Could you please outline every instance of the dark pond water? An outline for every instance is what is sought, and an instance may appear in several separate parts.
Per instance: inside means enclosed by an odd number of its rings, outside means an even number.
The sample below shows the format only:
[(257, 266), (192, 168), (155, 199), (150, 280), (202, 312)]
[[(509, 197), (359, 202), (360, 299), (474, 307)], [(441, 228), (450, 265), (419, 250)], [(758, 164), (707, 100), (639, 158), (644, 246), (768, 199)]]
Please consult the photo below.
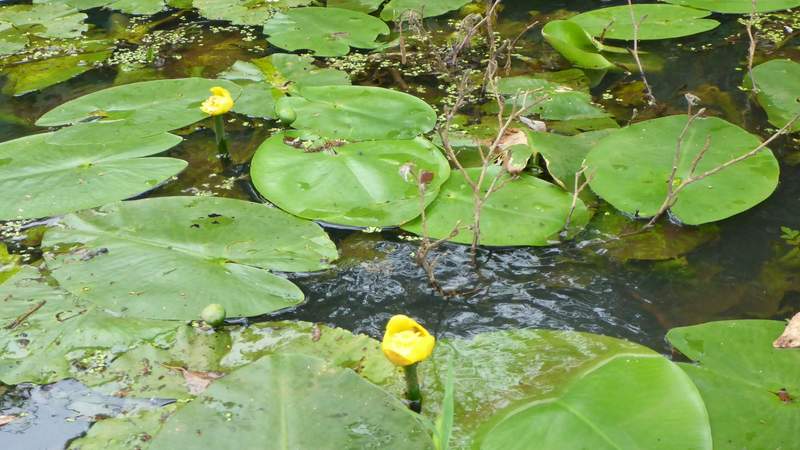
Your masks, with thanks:
[[(587, 232), (574, 242), (553, 248), (481, 249), (478, 255), (479, 269), (473, 268), (468, 248), (445, 244), (436, 275), (444, 287), (464, 294), (443, 298), (430, 288), (424, 273), (412, 258), (418, 245), (392, 229), (371, 233), (329, 229), (342, 255), (334, 270), (291, 276), (307, 295), (307, 303), (276, 317), (326, 323), (378, 337), (389, 316), (401, 312), (420, 318), (437, 336), (463, 336), (496, 329), (527, 327), (580, 330), (629, 339), (667, 353), (664, 334), (671, 327), (727, 318), (785, 318), (800, 308), (800, 277), (796, 269), (778, 261), (788, 248), (781, 238), (781, 226), (800, 229), (800, 144), (785, 137), (771, 147), (781, 161), (781, 183), (772, 197), (752, 210), (717, 224), (705, 243), (680, 257), (661, 261), (625, 261)], [(663, 59), (663, 69), (647, 72), (660, 106), (656, 111), (639, 111), (639, 118), (685, 112), (684, 93), (698, 94), (709, 111), (766, 138), (770, 132), (763, 113), (739, 88), (749, 44), (736, 16), (719, 16), (721, 28), (692, 38), (643, 44), (646, 51)], [(21, 423), (0, 430), (0, 449), (60, 449), (66, 440), (85, 430), (92, 416), (134, 407), (87, 394), (78, 384), (66, 382), (50, 388), (24, 387), (9, 390), (0, 399), (0, 415), (26, 411), (30, 416)], [(150, 75), (159, 77), (214, 76), (238, 59), (246, 60), (268, 54), (263, 38), (188, 14), (161, 27), (165, 29), (185, 28), (190, 39), (163, 42), (158, 58), (150, 64)], [(212, 194), (248, 199), (253, 192), (246, 177), (246, 161), (269, 133), (268, 125), (240, 120), (230, 126), (235, 167), (224, 167), (215, 157), (208, 129), (195, 132), (169, 155), (188, 160), (191, 166), (174, 181), (149, 195), (179, 195)], [(0, 97), (0, 141), (33, 133), (32, 122), (41, 114), (64, 101), (111, 85), (118, 75), (115, 67), (95, 69), (77, 78), (39, 92), (18, 97)], [(611, 73), (592, 91), (595, 101), (607, 107), (623, 125), (640, 106), (635, 98), (627, 100), (625, 92), (638, 76)], [(504, 24), (528, 20), (532, 3), (540, 11), (543, 21), (570, 11), (584, 11), (625, 1), (585, 1), (545, 2), (507, 1), (503, 13)], [(531, 60), (515, 69), (519, 73), (561, 70), (570, 66), (543, 43), (537, 27), (526, 34), (522, 52)], [(756, 58), (760, 61), (782, 56), (800, 60), (797, 39), (779, 49), (765, 43)], [(371, 70), (354, 77), (354, 84), (376, 84), (398, 88), (384, 72)], [(95, 11), (90, 20), (99, 27), (109, 26), (115, 14)], [(684, 232), (675, 227), (666, 239), (676, 239)], [(408, 79), (409, 86), (432, 81)], [(130, 74), (134, 82), (149, 74)], [(15, 251), (25, 250), (8, 242)]]

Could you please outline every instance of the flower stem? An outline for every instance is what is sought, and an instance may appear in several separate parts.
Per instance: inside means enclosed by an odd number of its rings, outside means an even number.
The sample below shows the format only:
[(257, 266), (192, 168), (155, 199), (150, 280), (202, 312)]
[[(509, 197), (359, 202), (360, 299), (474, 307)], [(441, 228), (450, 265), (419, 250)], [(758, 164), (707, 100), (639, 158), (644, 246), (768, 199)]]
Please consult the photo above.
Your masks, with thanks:
[(417, 362), (408, 366), (404, 366), (404, 370), (407, 384), (407, 390), (406, 394), (410, 409), (417, 413), (421, 413), (422, 403), (422, 397), (419, 385), (417, 370)]
[(219, 154), (225, 157), (229, 155), (227, 143), (225, 133), (224, 126), (224, 122), (223, 115), (221, 114), (219, 115), (213, 116), (214, 130)]

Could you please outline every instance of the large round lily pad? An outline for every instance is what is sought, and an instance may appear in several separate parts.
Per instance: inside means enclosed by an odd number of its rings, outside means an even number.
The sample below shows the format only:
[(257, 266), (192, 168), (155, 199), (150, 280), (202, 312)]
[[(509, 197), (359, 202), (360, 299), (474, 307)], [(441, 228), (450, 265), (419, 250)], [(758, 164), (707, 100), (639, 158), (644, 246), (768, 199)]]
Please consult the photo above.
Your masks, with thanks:
[[(758, 102), (767, 113), (769, 122), (776, 127), (784, 127), (791, 120), (800, 114), (800, 63), (784, 59), (776, 59), (759, 65), (753, 68), (752, 72), (758, 90), (756, 96)], [(800, 120), (796, 120), (789, 131), (800, 132)], [(752, 80), (749, 74), (745, 78), (744, 87), (752, 87)]]
[(112, 124), (138, 128), (151, 134), (161, 131), (168, 131), (185, 127), (209, 116), (200, 110), (201, 103), (211, 95), (209, 89), (215, 86), (223, 87), (229, 91), (234, 99), (238, 98), (241, 88), (231, 81), (196, 78), (177, 79), (146, 81), (113, 87), (89, 94), (67, 102), (49, 111), (35, 123), (40, 126), (55, 126), (71, 124), (92, 120), (92, 122), (79, 125), (79, 127), (93, 128), (100, 124)]
[[(628, 214), (649, 217), (655, 215), (667, 196), (669, 180), (679, 137), (687, 122), (687, 115), (676, 115), (641, 122), (617, 131), (602, 139), (589, 153), (586, 160), (589, 172), (594, 175), (590, 183), (592, 190), (616, 208)], [(674, 216), (684, 223), (694, 225), (721, 220), (749, 209), (766, 199), (777, 186), (779, 174), (778, 162), (770, 150), (765, 148), (754, 156), (731, 166), (713, 175), (689, 185), (678, 194), (676, 204), (670, 209)], [(676, 185), (690, 177), (693, 161), (709, 139), (710, 145), (697, 166), (695, 174), (701, 174), (752, 150), (760, 144), (759, 138), (734, 125), (719, 118), (710, 117), (695, 120), (685, 134), (675, 180)]]
[(150, 450), (226, 448), (234, 438), (242, 448), (277, 449), (319, 449), (372, 448), (413, 450), (432, 449), (432, 443), (422, 422), (395, 397), (363, 379), (351, 370), (328, 365), (322, 359), (296, 354), (283, 354), (264, 357), (216, 381), (197, 399), (183, 407), (167, 420), (149, 445)]
[[(423, 378), (427, 404), (435, 410), (440, 405), (449, 363), (453, 365), (455, 392), (455, 424), (452, 448), (479, 448), (482, 441), (487, 448), (505, 448), (498, 440), (505, 431), (491, 431), (513, 417), (515, 412), (546, 405), (556, 406), (561, 398), (575, 399), (579, 389), (587, 395), (576, 405), (582, 410), (593, 413), (589, 417), (600, 431), (616, 437), (622, 448), (709, 448), (704, 445), (689, 445), (697, 442), (708, 443), (707, 439), (696, 439), (709, 434), (708, 421), (696, 390), (688, 379), (666, 360), (648, 348), (631, 342), (600, 335), (567, 331), (522, 329), (479, 334), (469, 339), (444, 339), (438, 345), (431, 363), (423, 365)], [(509, 443), (509, 448), (602, 448), (588, 445), (595, 433), (587, 432), (573, 416), (561, 422), (550, 421), (542, 414), (540, 423), (529, 423), (531, 431), (550, 425), (554, 428), (552, 435), (545, 437), (524, 438), (526, 431), (521, 431), (519, 442)], [(591, 382), (601, 381), (596, 372), (611, 374), (621, 367), (630, 368), (630, 374), (613, 373), (620, 378), (604, 377), (596, 390), (585, 391)], [(654, 447), (646, 446), (650, 439), (641, 437), (648, 429), (655, 436), (673, 436), (673, 440)], [(624, 417), (615, 423), (604, 423), (596, 418), (598, 410), (601, 416)], [(640, 429), (629, 425), (629, 420), (644, 423)], [(638, 447), (629, 445), (633, 441), (643, 444)], [(585, 447), (580, 445), (581, 439), (587, 439)], [(685, 419), (671, 420), (685, 414)], [(579, 445), (568, 445), (576, 440)], [(617, 369), (601, 369), (607, 366)]]
[(435, 17), (460, 8), (470, 2), (470, 0), (390, 0), (384, 7), (381, 13), (381, 18), (388, 21), (396, 21), (402, 18), (406, 18), (408, 14), (414, 13), (421, 17)]
[[(636, 23), (640, 23), (637, 39), (644, 40), (654, 40), (676, 38), (701, 33), (716, 28), (720, 23), (715, 20), (704, 18), (712, 14), (706, 11), (674, 5), (654, 4), (633, 4), (633, 11)], [(590, 34), (597, 37), (601, 36), (612, 39), (630, 40), (634, 38), (634, 29), (630, 6), (626, 5), (621, 5), (589, 11), (568, 19), (578, 24)]]
[(281, 98), (275, 108), (280, 109), (292, 108), (295, 112), (298, 118), (290, 125), (294, 128), (308, 131), (324, 137), (352, 140), (387, 139), (409, 139), (433, 129), (436, 121), (436, 113), (426, 102), (414, 96), (393, 90), (376, 87), (356, 86), (328, 86), (324, 87), (301, 87), (295, 96)]
[[(420, 195), (416, 176), (424, 170), (434, 175), (426, 187), (424, 205), (429, 204), (436, 196), (440, 187), (450, 175), (449, 164), (438, 148), (422, 138), (411, 140), (387, 140), (352, 143), (339, 146), (321, 143), (315, 148), (304, 149), (300, 140), (295, 146), (286, 144), (294, 142), (284, 134), (279, 133), (264, 142), (254, 155), (251, 165), (251, 178), (258, 191), (274, 204), (297, 216), (341, 225), (382, 227), (399, 225), (417, 217), (421, 211)], [(403, 174), (403, 165), (413, 169), (414, 174)]]
[(747, 14), (754, 12), (768, 12), (788, 9), (800, 6), (800, 0), (707, 0), (661, 0), (668, 3), (717, 12), (722, 13)]
[(363, 49), (373, 49), (381, 44), (375, 40), (381, 35), (388, 35), (390, 31), (387, 25), (379, 19), (364, 13), (347, 9), (314, 7), (292, 9), (276, 14), (264, 24), (263, 31), (272, 45), (292, 51), (299, 50), (309, 50), (318, 56), (342, 56), (348, 54), (351, 47)]
[(697, 389), (679, 367), (658, 354), (616, 354), (585, 371), (578, 373), (554, 395), (537, 398), (517, 407), (497, 422), (486, 427), (479, 434), (480, 448), (501, 450), (528, 449), (534, 446), (538, 449), (572, 449), (583, 448), (617, 450), (622, 449), (713, 449), (707, 411)]
[(709, 413), (715, 450), (796, 448), (797, 444), (797, 431), (800, 425), (800, 354), (796, 349), (774, 349), (771, 342), (781, 334), (786, 323), (777, 321), (755, 320), (739, 320), (714, 322), (672, 329), (667, 335), (667, 339), (679, 351), (697, 363), (680, 365), (696, 384), (704, 400)]
[(320, 227), (264, 205), (237, 200), (211, 197), (167, 197), (112, 204), (102, 208), (66, 216), (59, 227), (48, 229), (42, 245), (52, 248), (45, 259), (53, 275), (64, 288), (81, 298), (127, 316), (166, 319), (195, 319), (207, 303), (221, 303), (231, 317), (263, 314), (298, 304), (303, 300), (303, 294), (294, 284), (268, 271), (310, 271), (326, 268), (329, 262), (337, 257), (337, 250)]
[[(572, 203), (573, 196), (557, 186), (532, 176), (523, 174), (511, 181), (506, 180), (507, 175), (502, 175), (496, 186), (501, 186), (483, 205), (480, 218), (480, 244), (492, 246), (539, 246), (555, 244), (560, 240), (560, 233), (564, 230)], [(472, 230), (474, 205), (472, 189), (460, 172), (455, 172), (442, 187), (439, 195), (426, 210), (427, 225), (431, 238), (443, 238), (449, 236), (456, 225), (460, 222), (460, 232), (449, 240), (460, 243), (471, 243), (473, 238)], [(570, 231), (579, 231), (588, 222), (589, 213), (582, 201), (577, 200), (575, 210), (570, 221)], [(497, 174), (499, 167), (491, 167), (487, 172), (482, 188), (484, 194)], [(423, 234), (422, 220), (417, 219), (401, 228), (414, 233)], [(473, 180), (477, 180), (481, 169), (475, 168), (466, 170)]]
[(269, 19), (279, 11), (294, 7), (307, 5), (313, 2), (310, 0), (270, 0), (264, 1), (242, 0), (193, 0), (192, 5), (205, 17), (214, 20), (225, 20), (240, 25), (245, 25), (258, 26), (262, 25)]
[(151, 189), (184, 169), (187, 164), (184, 160), (170, 158), (143, 158), (149, 155), (163, 152), (181, 142), (181, 138), (167, 133), (141, 138), (129, 138), (114, 141), (98, 140), (94, 142), (72, 145), (51, 143), (50, 139), (58, 133), (43, 133), (0, 143), (0, 188), (5, 199), (0, 205), (0, 220), (23, 219), (51, 216), (99, 206), (136, 195)]
[(49, 284), (47, 279), (35, 268), (25, 265), (18, 273), (0, 285), (0, 382), (11, 385), (27, 382), (43, 384), (74, 376), (81, 370), (89, 370), (94, 363), (103, 366), (110, 359), (147, 339), (153, 339), (175, 328), (177, 323), (167, 321), (121, 318), (78, 302), (68, 293)]

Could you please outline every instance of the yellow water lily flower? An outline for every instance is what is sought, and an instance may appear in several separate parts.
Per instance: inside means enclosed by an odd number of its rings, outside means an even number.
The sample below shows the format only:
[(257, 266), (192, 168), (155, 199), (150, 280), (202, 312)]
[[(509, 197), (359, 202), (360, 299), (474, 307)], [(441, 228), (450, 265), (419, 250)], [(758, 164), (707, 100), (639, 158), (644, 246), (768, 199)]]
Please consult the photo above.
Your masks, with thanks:
[(387, 358), (394, 364), (400, 366), (408, 366), (426, 359), (431, 355), (435, 344), (435, 338), (417, 322), (405, 315), (395, 315), (388, 322), (381, 346), (382, 350)]
[(213, 94), (201, 104), (201, 109), (203, 112), (212, 116), (215, 116), (223, 114), (231, 110), (234, 105), (234, 102), (229, 91), (221, 87), (212, 87), (209, 91)]

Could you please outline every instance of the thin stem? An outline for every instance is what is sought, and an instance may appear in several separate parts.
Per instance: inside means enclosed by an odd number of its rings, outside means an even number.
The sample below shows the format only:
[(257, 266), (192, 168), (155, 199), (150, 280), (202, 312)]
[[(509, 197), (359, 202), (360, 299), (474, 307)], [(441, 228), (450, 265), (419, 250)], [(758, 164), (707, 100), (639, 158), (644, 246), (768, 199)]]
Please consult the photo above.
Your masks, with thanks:
[(225, 132), (224, 127), (224, 122), (223, 115), (215, 115), (213, 119), (215, 138), (218, 149), (219, 154), (227, 157), (229, 154)]
[(422, 405), (422, 397), (418, 379), (417, 368), (418, 363), (415, 363), (404, 367), (404, 371), (406, 379), (407, 387), (406, 397), (409, 402), (410, 409), (417, 413), (421, 413)]
[(637, 21), (634, 11), (632, 0), (627, 1), (629, 7), (630, 15), (633, 27), (633, 50), (629, 49), (636, 63), (646, 90), (645, 95), (648, 101), (648, 104), (652, 106), (656, 104), (656, 100), (650, 85), (646, 77), (644, 69), (639, 56), (638, 46), (639, 44), (639, 34), (641, 23), (646, 19), (646, 15)]

